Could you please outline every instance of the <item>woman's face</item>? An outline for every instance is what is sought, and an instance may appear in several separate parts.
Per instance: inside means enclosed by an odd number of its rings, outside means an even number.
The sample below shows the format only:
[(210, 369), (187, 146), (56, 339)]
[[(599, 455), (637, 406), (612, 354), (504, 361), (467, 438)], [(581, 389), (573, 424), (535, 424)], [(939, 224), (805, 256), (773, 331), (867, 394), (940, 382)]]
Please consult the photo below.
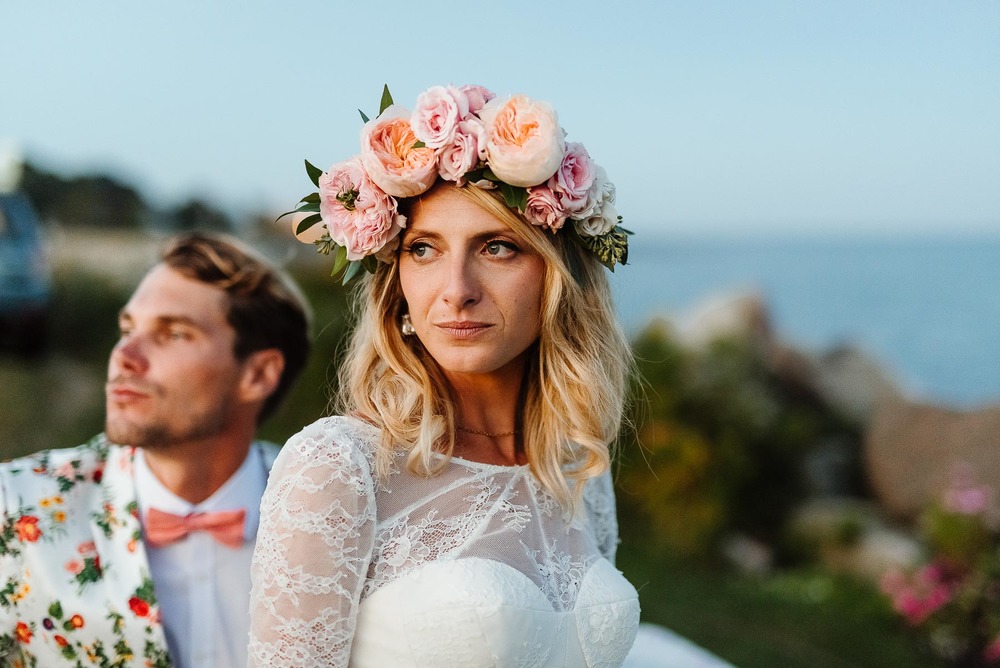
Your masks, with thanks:
[(525, 350), (539, 337), (541, 322), (540, 314), (545, 268), (543, 258), (516, 239), (506, 224), (452, 187), (439, 187), (415, 204), (403, 236), (399, 264), (400, 284), (416, 334), (426, 349), (449, 376), (520, 372), (523, 368)]

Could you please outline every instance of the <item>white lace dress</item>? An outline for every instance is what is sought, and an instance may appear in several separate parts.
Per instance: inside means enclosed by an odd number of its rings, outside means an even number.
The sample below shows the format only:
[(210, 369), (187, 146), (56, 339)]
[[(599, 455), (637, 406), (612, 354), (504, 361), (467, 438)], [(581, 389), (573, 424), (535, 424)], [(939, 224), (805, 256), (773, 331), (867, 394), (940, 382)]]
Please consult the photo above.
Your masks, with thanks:
[(382, 484), (373, 475), (373, 451), (379, 435), (373, 427), (351, 418), (335, 417), (317, 421), (292, 438), (277, 458), (263, 502), (253, 572), (250, 666), (619, 666), (633, 643), (640, 618), (636, 591), (612, 564), (617, 540), (613, 493), (608, 475), (587, 484), (584, 514), (568, 523), (556, 501), (540, 488), (527, 466), (495, 466), (453, 459), (442, 474), (428, 479), (410, 474), (399, 460), (389, 480)]

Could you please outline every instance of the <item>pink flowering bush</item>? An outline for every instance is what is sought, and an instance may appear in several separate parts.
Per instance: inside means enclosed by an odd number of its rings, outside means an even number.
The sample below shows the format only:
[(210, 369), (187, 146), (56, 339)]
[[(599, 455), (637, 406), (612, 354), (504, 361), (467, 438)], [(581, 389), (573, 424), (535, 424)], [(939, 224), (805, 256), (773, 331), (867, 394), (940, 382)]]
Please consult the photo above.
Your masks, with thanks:
[(1000, 535), (993, 514), (993, 489), (976, 484), (969, 468), (956, 469), (951, 487), (926, 512), (923, 525), (928, 553), (928, 561), (912, 572), (892, 571), (884, 575), (881, 586), (895, 609), (909, 625), (919, 632), (932, 652), (960, 666), (1000, 666)]

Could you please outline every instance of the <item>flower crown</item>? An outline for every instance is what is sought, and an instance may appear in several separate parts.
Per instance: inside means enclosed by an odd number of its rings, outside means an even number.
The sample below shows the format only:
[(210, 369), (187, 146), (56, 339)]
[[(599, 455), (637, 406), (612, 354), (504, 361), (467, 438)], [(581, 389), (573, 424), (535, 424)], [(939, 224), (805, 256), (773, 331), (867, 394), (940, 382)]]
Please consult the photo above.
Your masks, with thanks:
[[(615, 187), (602, 167), (595, 164), (581, 143), (567, 143), (552, 106), (520, 95), (501, 100), (481, 85), (433, 86), (419, 95), (413, 113), (395, 105), (385, 85), (378, 116), (372, 121), (362, 111), (361, 153), (323, 172), (305, 160), (306, 171), (318, 190), (301, 199), (296, 209), (285, 214), (307, 214), (296, 226), (294, 234), (304, 241), (314, 243), (320, 253), (334, 254), (333, 276), (343, 270), (343, 283), (347, 283), (363, 268), (373, 274), (379, 262), (392, 263), (407, 218), (398, 212), (398, 198), (414, 197), (428, 190), (439, 179), (486, 189), (499, 189), (506, 205), (520, 213), (530, 223), (553, 232), (568, 233), (610, 269), (627, 262), (629, 232), (619, 225), (621, 219), (614, 207)], [(307, 231), (322, 223), (322, 231)]]

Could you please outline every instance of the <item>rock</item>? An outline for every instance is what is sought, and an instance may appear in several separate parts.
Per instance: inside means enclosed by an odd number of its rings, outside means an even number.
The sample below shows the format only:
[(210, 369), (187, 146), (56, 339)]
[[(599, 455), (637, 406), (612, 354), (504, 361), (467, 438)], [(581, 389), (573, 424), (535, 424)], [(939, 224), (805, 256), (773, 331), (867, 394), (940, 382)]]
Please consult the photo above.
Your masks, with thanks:
[(714, 341), (723, 338), (734, 338), (755, 342), (764, 348), (769, 348), (774, 344), (775, 338), (768, 310), (762, 298), (753, 292), (748, 294), (722, 295), (711, 297), (692, 310), (672, 320), (674, 334), (679, 343), (687, 347), (697, 349), (705, 347)]
[(975, 471), (980, 481), (993, 489), (995, 496), (1000, 485), (1000, 405), (968, 411), (957, 411), (898, 398), (878, 404), (865, 440), (863, 453), (866, 471), (874, 492), (887, 511), (898, 518), (913, 519), (945, 490), (956, 465), (965, 464)]
[(860, 426), (868, 424), (881, 404), (899, 398), (901, 394), (895, 382), (881, 364), (859, 349), (848, 346), (842, 346), (811, 358), (813, 379), (812, 384), (826, 405)]

